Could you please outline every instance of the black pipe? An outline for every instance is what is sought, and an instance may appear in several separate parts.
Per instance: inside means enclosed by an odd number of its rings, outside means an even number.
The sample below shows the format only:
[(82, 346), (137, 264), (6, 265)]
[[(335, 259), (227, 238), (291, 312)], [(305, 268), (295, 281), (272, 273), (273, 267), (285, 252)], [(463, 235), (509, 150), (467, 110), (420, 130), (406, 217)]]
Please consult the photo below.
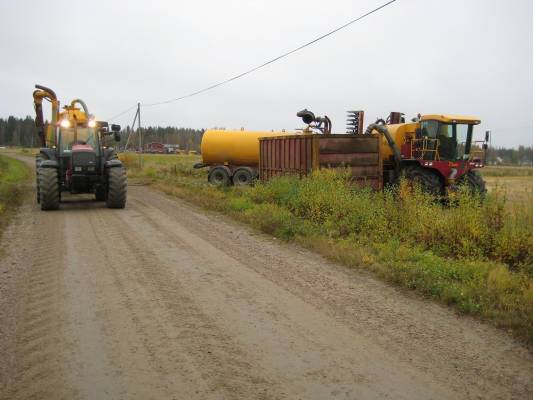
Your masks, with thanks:
[(402, 157), (401, 159), (401, 153), (397, 145), (393, 139), (385, 124), (374, 123), (369, 125), (366, 130), (364, 134), (371, 134), (373, 130), (376, 130), (383, 135), (384, 135), (388, 143), (392, 150), (395, 163), (395, 170), (397, 174), (399, 174)]
[(48, 92), (54, 100), (57, 100), (57, 97), (54, 91), (53, 90), (41, 85), (36, 84), (35, 87), (35, 88)]

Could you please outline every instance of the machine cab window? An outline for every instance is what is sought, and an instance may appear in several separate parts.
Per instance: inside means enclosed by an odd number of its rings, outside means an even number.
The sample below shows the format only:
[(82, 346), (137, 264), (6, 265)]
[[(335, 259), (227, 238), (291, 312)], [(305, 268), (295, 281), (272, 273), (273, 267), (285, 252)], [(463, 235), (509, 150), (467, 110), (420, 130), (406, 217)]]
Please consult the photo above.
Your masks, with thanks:
[(473, 133), (473, 126), (480, 122), (475, 120), (469, 121), (446, 120), (430, 119), (421, 120), (421, 135), (429, 139), (437, 140), (439, 158), (442, 160), (456, 161), (461, 160), (469, 160)]
[(93, 150), (97, 153), (99, 148), (97, 141), (97, 133), (95, 128), (83, 127), (61, 127), (60, 144), (61, 152), (69, 152), (72, 150), (72, 146), (77, 144), (82, 145), (87, 145), (91, 146)]

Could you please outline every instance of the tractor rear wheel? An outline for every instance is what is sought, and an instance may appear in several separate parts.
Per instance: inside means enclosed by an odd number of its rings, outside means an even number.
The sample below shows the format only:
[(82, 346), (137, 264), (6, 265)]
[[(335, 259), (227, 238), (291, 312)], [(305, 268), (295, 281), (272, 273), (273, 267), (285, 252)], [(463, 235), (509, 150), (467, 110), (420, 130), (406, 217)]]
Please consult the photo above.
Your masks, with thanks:
[(127, 179), (124, 167), (113, 167), (108, 169), (108, 187), (106, 204), (108, 208), (113, 208), (120, 209), (124, 208), (126, 203), (127, 187)]
[(414, 184), (419, 186), (422, 191), (431, 195), (437, 196), (441, 196), (444, 192), (444, 188), (443, 183), (441, 179), (437, 174), (430, 170), (422, 167), (418, 165), (408, 165), (403, 170), (403, 174), (406, 179), (410, 182)]
[(41, 210), (55, 210), (59, 208), (60, 196), (59, 188), (58, 171), (54, 168), (38, 168), (38, 179), (37, 181), (39, 197), (39, 202), (41, 206)]
[(458, 182), (460, 185), (464, 185), (468, 187), (471, 192), (484, 196), (487, 191), (486, 187), (485, 182), (481, 176), (477, 171), (470, 171), (465, 174), (460, 178)]

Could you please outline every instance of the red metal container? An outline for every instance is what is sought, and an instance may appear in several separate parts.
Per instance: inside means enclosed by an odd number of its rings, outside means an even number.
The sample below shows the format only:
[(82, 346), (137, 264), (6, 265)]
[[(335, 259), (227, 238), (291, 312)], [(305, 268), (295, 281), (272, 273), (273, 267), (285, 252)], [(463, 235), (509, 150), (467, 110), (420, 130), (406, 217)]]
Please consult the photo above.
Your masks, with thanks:
[(380, 148), (380, 137), (376, 135), (354, 135), (334, 134), (332, 135), (301, 135), (260, 138), (259, 176), (262, 181), (266, 181), (275, 176), (286, 175), (296, 175), (300, 177), (307, 175), (312, 171), (322, 168), (347, 168), (351, 171), (353, 182), (359, 186), (368, 186), (380, 191), (383, 185), (383, 175)]

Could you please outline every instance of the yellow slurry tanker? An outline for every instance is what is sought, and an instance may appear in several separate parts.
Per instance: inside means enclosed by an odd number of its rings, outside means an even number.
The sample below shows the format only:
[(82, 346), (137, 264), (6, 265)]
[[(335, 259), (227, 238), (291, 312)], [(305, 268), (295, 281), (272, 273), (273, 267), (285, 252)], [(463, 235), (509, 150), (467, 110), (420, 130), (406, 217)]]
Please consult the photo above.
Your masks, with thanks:
[(195, 168), (209, 167), (208, 179), (210, 183), (217, 185), (229, 185), (232, 183), (236, 185), (247, 185), (257, 178), (257, 168), (259, 160), (259, 138), (266, 137), (276, 137), (293, 134), (282, 131), (262, 131), (228, 130), (213, 129), (204, 132), (201, 144), (202, 163), (195, 165)]

